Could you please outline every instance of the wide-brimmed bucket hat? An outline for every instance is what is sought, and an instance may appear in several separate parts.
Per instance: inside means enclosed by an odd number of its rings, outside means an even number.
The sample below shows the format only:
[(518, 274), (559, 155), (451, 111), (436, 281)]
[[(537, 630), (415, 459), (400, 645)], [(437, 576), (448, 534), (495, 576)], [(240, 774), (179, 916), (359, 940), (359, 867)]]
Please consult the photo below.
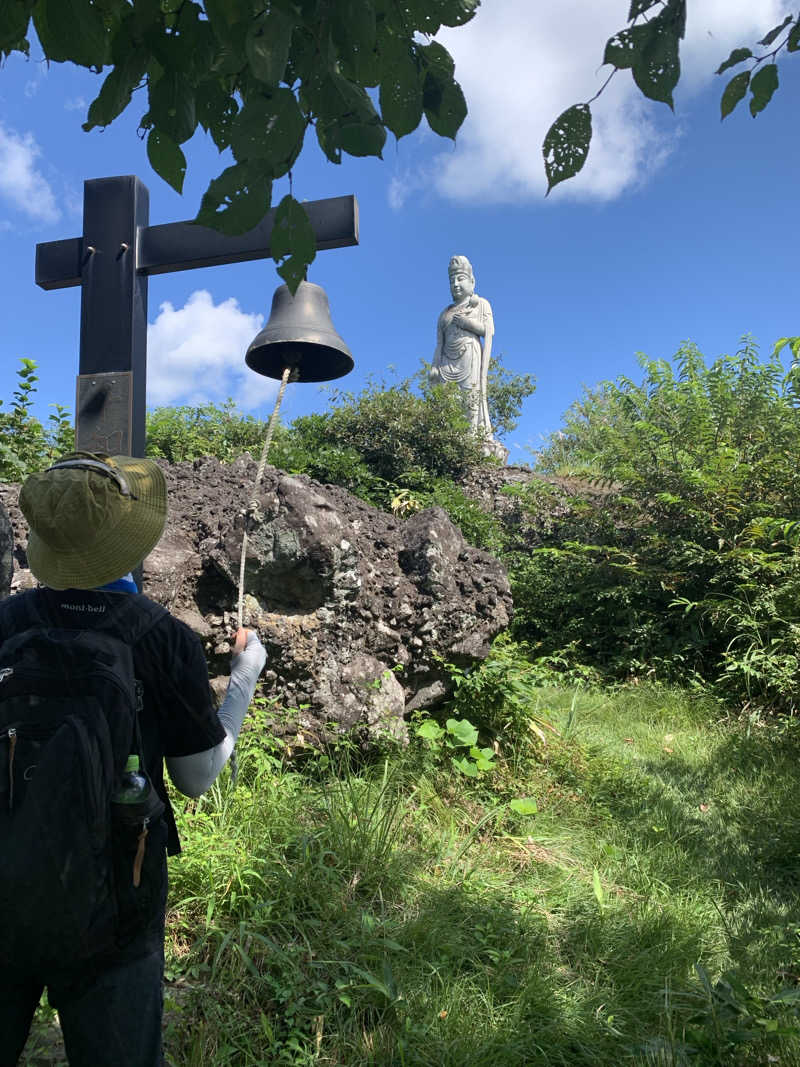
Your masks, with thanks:
[(27, 554), (30, 569), (40, 582), (54, 589), (78, 588), (91, 589), (113, 581), (136, 567), (156, 545), (163, 531), (167, 514), (167, 495), (164, 474), (154, 461), (142, 458), (86, 452), (74, 452), (63, 457), (43, 472), (30, 475), (20, 489), (19, 505), (29, 525)]

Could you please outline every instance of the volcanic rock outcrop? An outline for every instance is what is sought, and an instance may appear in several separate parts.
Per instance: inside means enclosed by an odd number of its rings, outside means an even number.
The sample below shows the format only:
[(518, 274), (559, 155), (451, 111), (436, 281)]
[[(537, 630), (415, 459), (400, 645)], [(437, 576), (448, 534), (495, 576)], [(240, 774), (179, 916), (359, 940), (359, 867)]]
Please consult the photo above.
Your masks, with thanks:
[[(248, 455), (228, 466), (211, 457), (172, 465), (160, 460), (168, 484), (169, 516), (163, 538), (144, 563), (144, 591), (188, 624), (202, 638), (217, 691), (224, 691), (236, 618), (239, 563), (243, 532), (247, 523), (249, 547), (246, 561), (244, 622), (257, 630), (269, 653), (260, 691), (268, 698), (272, 730), (289, 738), (301, 733), (310, 740), (353, 729), (368, 737), (387, 732), (401, 739), (405, 736), (404, 714), (439, 703), (452, 691), (447, 663), (468, 667), (486, 657), (493, 637), (508, 625), (512, 607), (509, 583), (501, 564), (489, 554), (469, 546), (441, 508), (429, 508), (403, 521), (365, 504), (342, 489), (266, 467), (253, 514), (248, 514), (257, 465)], [(33, 583), (24, 552), (28, 531), (17, 505), (18, 486), (0, 486), (0, 504), (5, 503), (15, 532), (13, 590)], [(3, 527), (0, 515), (0, 580), (3, 573)]]

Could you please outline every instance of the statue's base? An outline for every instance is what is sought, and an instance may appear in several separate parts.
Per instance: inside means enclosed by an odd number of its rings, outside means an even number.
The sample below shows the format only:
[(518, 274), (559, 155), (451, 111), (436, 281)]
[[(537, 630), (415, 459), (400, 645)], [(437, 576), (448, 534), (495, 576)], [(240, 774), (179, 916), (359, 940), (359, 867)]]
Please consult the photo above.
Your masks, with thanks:
[(502, 465), (506, 465), (509, 457), (509, 450), (499, 441), (493, 439), (489, 440), (484, 440), (481, 447), (482, 453), (486, 456), (492, 456), (498, 459)]

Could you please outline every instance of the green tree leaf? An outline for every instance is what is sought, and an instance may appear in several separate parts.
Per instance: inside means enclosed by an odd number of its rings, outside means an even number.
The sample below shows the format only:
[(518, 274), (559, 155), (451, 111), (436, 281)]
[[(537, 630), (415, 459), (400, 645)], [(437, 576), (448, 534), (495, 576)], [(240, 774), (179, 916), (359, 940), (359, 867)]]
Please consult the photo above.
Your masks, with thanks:
[(631, 69), (635, 83), (648, 98), (674, 106), (672, 93), (680, 78), (679, 42), (685, 31), (685, 0), (670, 1), (665, 9), (642, 28), (646, 31), (642, 38), (642, 45), (633, 60)]
[(269, 176), (276, 179), (286, 173), (295, 161), (302, 148), (307, 123), (291, 90), (282, 87), (269, 94), (260, 94), (250, 97), (230, 125), (230, 146), (237, 161), (260, 160)]
[(271, 237), (271, 249), (273, 258), (278, 265), (277, 271), (294, 295), (301, 281), (305, 279), (308, 267), (316, 256), (316, 239), (306, 209), (288, 193), (279, 204)]
[(379, 79), (377, 57), (375, 52), (376, 38), (376, 17), (375, 4), (370, 0), (339, 0), (331, 12), (331, 35), (337, 49), (341, 63), (347, 67), (346, 73), (367, 84), (374, 84)]
[(800, 50), (800, 18), (798, 18), (789, 35), (787, 42), (787, 52), (795, 52)]
[(156, 80), (151, 80), (149, 86), (149, 111), (143, 119), (143, 124), (156, 126), (170, 137), (175, 143), (180, 144), (192, 137), (197, 125), (194, 88), (185, 76), (178, 72), (166, 71)]
[(183, 188), (187, 164), (185, 156), (180, 147), (166, 134), (154, 128), (149, 133), (147, 143), (147, 154), (151, 165), (158, 174), (180, 194)]
[(71, 61), (81, 66), (100, 69), (107, 61), (110, 39), (101, 11), (84, 0), (38, 0), (33, 13), (35, 29), (45, 54), (50, 61), (60, 62)]
[(420, 72), (415, 56), (407, 49), (399, 54), (392, 67), (381, 82), (379, 98), (381, 112), (384, 123), (398, 139), (412, 132), (419, 125), (423, 112), (423, 90)]
[(771, 99), (779, 84), (777, 64), (772, 63), (761, 68), (752, 78), (750, 83), (751, 97), (749, 106), (751, 113), (754, 117), (765, 108)]
[(723, 119), (735, 109), (736, 105), (745, 97), (750, 80), (750, 71), (743, 71), (733, 77), (727, 85), (722, 95), (721, 102), (721, 119)]
[(518, 814), (526, 816), (538, 813), (538, 806), (535, 800), (531, 798), (518, 798), (512, 799), (509, 803), (509, 807)]
[(640, 52), (648, 35), (647, 26), (632, 26), (620, 31), (607, 41), (604, 52), (603, 63), (611, 65), (621, 69), (630, 69)]
[(458, 744), (468, 747), (475, 745), (478, 739), (478, 731), (468, 719), (456, 720), (451, 718), (446, 721), (445, 725), (448, 732)]
[(258, 224), (270, 208), (272, 183), (258, 164), (242, 163), (227, 168), (222, 174), (212, 180), (202, 199), (200, 209), (194, 221), (231, 235), (237, 235), (247, 232)]
[(440, 20), (442, 25), (453, 27), (467, 24), (475, 15), (481, 0), (438, 0), (436, 6), (437, 16)]
[(276, 87), (283, 78), (286, 70), (291, 46), (295, 20), (287, 13), (273, 5), (267, 13), (252, 22), (245, 40), (245, 50), (249, 64), (255, 78), (269, 87)]
[(318, 115), (316, 130), (319, 142), (332, 162), (340, 162), (342, 150), (354, 156), (374, 155), (380, 157), (386, 138), (386, 132), (370, 98), (364, 89), (350, 82), (335, 72), (314, 86), (309, 87), (307, 98), (311, 107)]
[(26, 36), (35, 0), (6, 0), (0, 6), (0, 54), (21, 48)]
[(780, 24), (775, 27), (760, 40), (759, 43), (764, 46), (768, 46), (774, 42), (787, 25), (793, 21), (793, 17), (789, 14)]
[(423, 85), (423, 99), (424, 113), (430, 127), (436, 134), (454, 139), (467, 114), (467, 105), (460, 86), (451, 75), (445, 74), (442, 67), (429, 67)]
[(238, 105), (225, 84), (225, 78), (213, 77), (200, 83), (196, 88), (195, 101), (197, 119), (203, 129), (209, 132), (217, 148), (221, 151), (230, 146), (232, 125), (239, 111)]
[(721, 64), (715, 73), (719, 75), (728, 69), (744, 61), (745, 59), (754, 57), (751, 49), (745, 47), (741, 47), (733, 50), (727, 60)]
[(567, 109), (557, 118), (548, 131), (543, 144), (543, 153), (548, 184), (547, 194), (560, 182), (572, 177), (582, 169), (588, 155), (592, 134), (591, 110), (588, 104), (577, 104)]
[(82, 125), (83, 130), (88, 131), (96, 127), (104, 127), (110, 124), (127, 106), (130, 101), (133, 90), (138, 86), (145, 74), (147, 63), (147, 53), (143, 50), (131, 50), (122, 62), (117, 63), (105, 79), (98, 95), (90, 105), (86, 122)]

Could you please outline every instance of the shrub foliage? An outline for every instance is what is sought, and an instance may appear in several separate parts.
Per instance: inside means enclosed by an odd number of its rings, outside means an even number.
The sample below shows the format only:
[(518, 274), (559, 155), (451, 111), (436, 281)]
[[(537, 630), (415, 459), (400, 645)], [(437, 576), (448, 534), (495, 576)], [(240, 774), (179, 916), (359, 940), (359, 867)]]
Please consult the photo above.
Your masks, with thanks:
[(528, 492), (525, 504), (534, 517), (545, 493), (553, 497), (548, 514), (561, 513), (546, 529), (540, 521), (540, 545), (532, 554), (514, 553), (516, 633), (547, 653), (568, 650), (569, 657), (601, 668), (611, 678), (638, 676), (711, 682), (738, 699), (790, 706), (800, 655), (800, 569), (796, 550), (800, 497), (797, 457), (800, 444), (800, 373), (796, 362), (786, 371), (777, 352), (761, 361), (755, 344), (746, 338), (738, 352), (707, 365), (694, 345), (682, 346), (673, 363), (641, 357), (642, 383), (622, 378), (589, 392), (566, 414), (565, 427), (538, 456), (539, 469), (554, 476), (554, 484)]

